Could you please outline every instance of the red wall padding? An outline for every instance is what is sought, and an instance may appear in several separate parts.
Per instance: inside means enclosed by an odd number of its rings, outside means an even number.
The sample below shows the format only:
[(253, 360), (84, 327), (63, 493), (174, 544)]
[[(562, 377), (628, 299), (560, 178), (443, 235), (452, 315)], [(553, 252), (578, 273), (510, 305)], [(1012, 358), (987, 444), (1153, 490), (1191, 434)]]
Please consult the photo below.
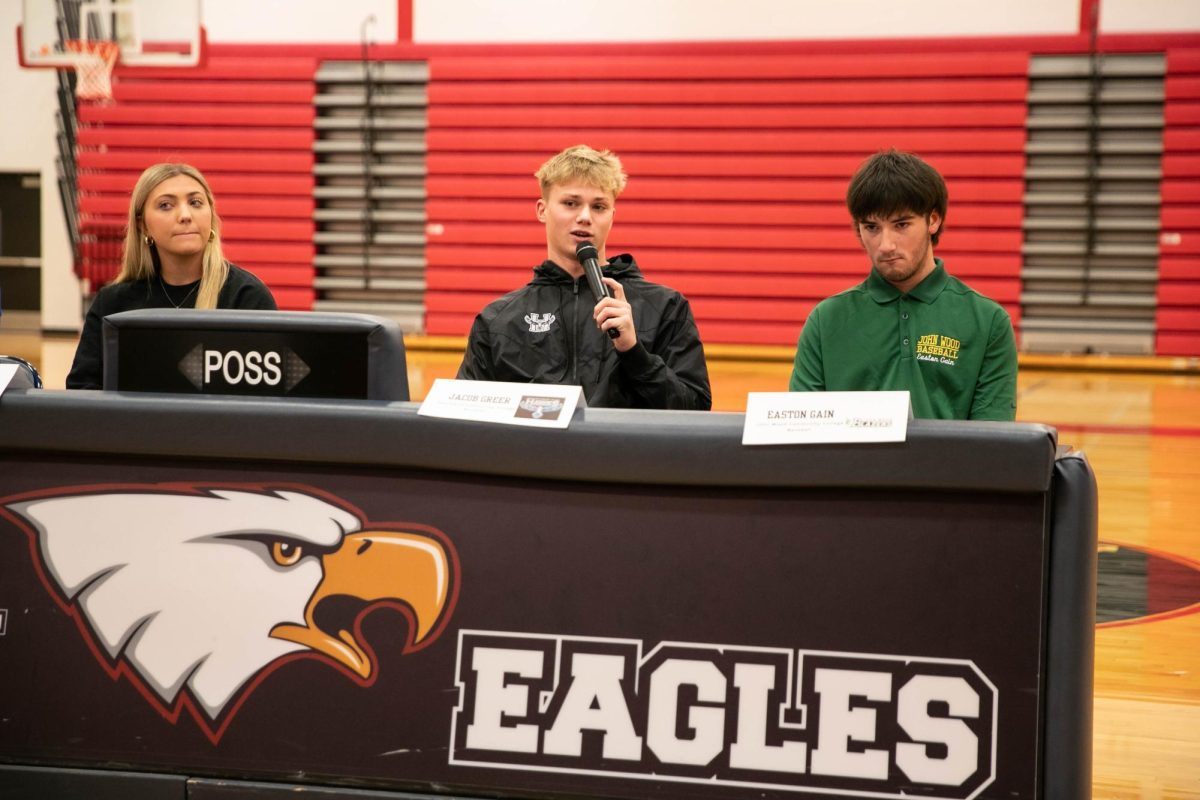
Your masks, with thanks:
[[(822, 298), (861, 281), (869, 266), (852, 234), (843, 196), (850, 175), (869, 154), (887, 146), (915, 151), (935, 165), (947, 179), (951, 199), (945, 234), (938, 249), (951, 271), (1018, 314), (1028, 53), (910, 55), (746, 55), (731, 48), (729, 55), (628, 55), (615, 48), (610, 56), (508, 55), (501, 57), (430, 56), (428, 159), (427, 332), (434, 334), (466, 335), (474, 314), (491, 299), (526, 282), (545, 253), (544, 232), (533, 216), (538, 189), (532, 174), (550, 154), (580, 141), (619, 153), (632, 179), (620, 200), (608, 252), (633, 251), (649, 278), (681, 290), (690, 298), (705, 342), (793, 345), (808, 311)], [(562, 76), (597, 76), (597, 80), (564, 80)]]
[(316, 57), (209, 56), (198, 69), (117, 69), (112, 103), (81, 102), (78, 158), (82, 244), (79, 271), (95, 285), (111, 279), (118, 266), (130, 193), (142, 169), (160, 161), (184, 161), (199, 168), (210, 181), (222, 221), (225, 253), (230, 260), (254, 272), (268, 284), (282, 309), (311, 309), (314, 300), (313, 139)]
[(1200, 355), (1200, 112), (1200, 49), (1168, 49), (1165, 110), (1166, 125), (1163, 142), (1161, 234), (1159, 268), (1156, 352), (1161, 355)]

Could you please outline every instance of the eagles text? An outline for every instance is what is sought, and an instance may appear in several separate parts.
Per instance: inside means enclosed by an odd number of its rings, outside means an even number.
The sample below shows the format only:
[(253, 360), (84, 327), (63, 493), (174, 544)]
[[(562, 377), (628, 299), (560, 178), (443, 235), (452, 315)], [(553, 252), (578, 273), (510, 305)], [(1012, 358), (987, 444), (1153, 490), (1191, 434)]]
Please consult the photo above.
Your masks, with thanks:
[(461, 694), (452, 725), (450, 763), (542, 771), (602, 773), (634, 778), (776, 788), (860, 792), (899, 797), (917, 786), (922, 796), (971, 798), (992, 780), (996, 693), (992, 684), (969, 662), (845, 653), (663, 642), (644, 655), (641, 641), (464, 631), (460, 633), (457, 678)]

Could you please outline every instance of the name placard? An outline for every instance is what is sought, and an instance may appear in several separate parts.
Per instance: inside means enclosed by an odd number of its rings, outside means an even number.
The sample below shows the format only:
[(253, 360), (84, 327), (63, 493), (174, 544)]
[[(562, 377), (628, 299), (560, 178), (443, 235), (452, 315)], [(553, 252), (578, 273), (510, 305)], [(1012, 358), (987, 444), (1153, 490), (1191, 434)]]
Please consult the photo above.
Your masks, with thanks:
[(17, 365), (13, 364), (0, 365), (0, 394), (2, 394), (16, 373), (17, 369)]
[(472, 421), (549, 428), (567, 428), (581, 397), (581, 387), (556, 385), (436, 379), (419, 410), (419, 415)]
[(830, 443), (895, 442), (905, 441), (911, 410), (910, 397), (907, 391), (883, 391), (879, 392), (794, 392), (748, 393), (742, 445), (760, 445)]

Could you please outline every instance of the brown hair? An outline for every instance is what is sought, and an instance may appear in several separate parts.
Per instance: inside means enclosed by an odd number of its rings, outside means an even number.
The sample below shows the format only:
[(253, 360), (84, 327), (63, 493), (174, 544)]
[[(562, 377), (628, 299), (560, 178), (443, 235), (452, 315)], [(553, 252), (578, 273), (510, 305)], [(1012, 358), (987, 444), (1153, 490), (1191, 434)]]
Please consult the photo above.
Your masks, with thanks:
[(948, 193), (942, 176), (930, 165), (915, 155), (892, 149), (878, 152), (862, 164), (851, 180), (846, 194), (846, 205), (856, 225), (874, 217), (884, 218), (903, 212), (919, 214), (927, 219), (936, 210), (943, 222), (930, 237), (935, 246), (945, 226), (948, 201)]

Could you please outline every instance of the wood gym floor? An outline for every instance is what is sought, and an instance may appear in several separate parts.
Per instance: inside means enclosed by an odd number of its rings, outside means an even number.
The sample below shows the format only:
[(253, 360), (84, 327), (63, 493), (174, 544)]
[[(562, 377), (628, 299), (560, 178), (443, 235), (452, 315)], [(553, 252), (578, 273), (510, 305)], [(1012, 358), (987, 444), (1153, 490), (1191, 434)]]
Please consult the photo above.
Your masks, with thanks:
[[(1136, 800), (1200, 800), (1200, 361), (1177, 359), (1058, 358), (1022, 357), (1019, 385), (1018, 419), (1058, 427), (1060, 442), (1084, 451), (1095, 469), (1099, 485), (1101, 543), (1095, 678), (1094, 797)], [(743, 351), (709, 353), (715, 410), (742, 411), (747, 391), (783, 391), (791, 368), (782, 352)], [(41, 369), (48, 388), (61, 388), (74, 351), (74, 338), (0, 331), (0, 352), (25, 357)], [(460, 357), (452, 342), (414, 341), (408, 359), (413, 400), (422, 399), (435, 378), (454, 376)]]

